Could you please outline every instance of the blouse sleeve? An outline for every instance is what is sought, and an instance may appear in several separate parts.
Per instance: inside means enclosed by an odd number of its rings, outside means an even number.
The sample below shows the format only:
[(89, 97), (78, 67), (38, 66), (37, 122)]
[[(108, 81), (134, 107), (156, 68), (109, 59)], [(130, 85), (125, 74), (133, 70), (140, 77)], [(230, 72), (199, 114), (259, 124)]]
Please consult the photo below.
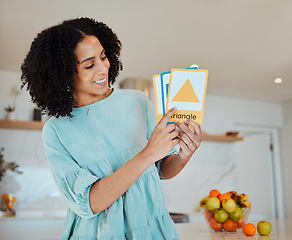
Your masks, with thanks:
[[(157, 124), (156, 114), (155, 111), (154, 106), (148, 97), (146, 100), (147, 104), (147, 139), (149, 140), (152, 133), (154, 129)], [(170, 153), (163, 158), (154, 163), (156, 167), (157, 167), (160, 179), (164, 180), (164, 179), (161, 172), (161, 166), (162, 166), (164, 161), (168, 156), (177, 154), (178, 152), (176, 147), (174, 147), (170, 152)]]
[(92, 175), (89, 171), (81, 168), (66, 149), (61, 142), (53, 125), (47, 122), (43, 129), (43, 141), (45, 150), (48, 160), (50, 164), (52, 173), (58, 188), (66, 203), (71, 210), (81, 217), (86, 218), (93, 217), (97, 215), (92, 212), (89, 201), (89, 194), (91, 187), (93, 183), (100, 179), (96, 176)]

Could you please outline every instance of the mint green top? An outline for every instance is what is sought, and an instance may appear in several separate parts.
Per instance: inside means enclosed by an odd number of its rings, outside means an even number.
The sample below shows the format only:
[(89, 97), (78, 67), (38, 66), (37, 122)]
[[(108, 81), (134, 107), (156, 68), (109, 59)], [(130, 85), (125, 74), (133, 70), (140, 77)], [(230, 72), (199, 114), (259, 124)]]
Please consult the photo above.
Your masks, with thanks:
[[(50, 118), (46, 123), (43, 129), (43, 136), (44, 146), (56, 184), (69, 208), (67, 213), (64, 233), (61, 239), (88, 240), (120, 240), (124, 239), (143, 240), (178, 239), (176, 228), (165, 207), (163, 194), (160, 182), (159, 166), (162, 160), (156, 164), (152, 164), (128, 190), (109, 207), (100, 213), (94, 214), (90, 208), (89, 199), (89, 192), (93, 183), (111, 174), (136, 155), (145, 147), (156, 124), (156, 119), (154, 109), (148, 97), (142, 92), (135, 90), (114, 90), (110, 96), (86, 107), (76, 108), (72, 111), (73, 118), (68, 117)], [(174, 150), (169, 154), (175, 154)]]

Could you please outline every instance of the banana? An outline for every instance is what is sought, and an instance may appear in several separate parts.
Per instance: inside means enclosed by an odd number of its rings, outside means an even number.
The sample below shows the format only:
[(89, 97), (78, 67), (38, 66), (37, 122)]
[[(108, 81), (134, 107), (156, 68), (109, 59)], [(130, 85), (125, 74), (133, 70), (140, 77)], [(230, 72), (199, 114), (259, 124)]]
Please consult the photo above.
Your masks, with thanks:
[(231, 191), (229, 192), (228, 192), (233, 200), (237, 203), (235, 204), (241, 205), (241, 203), (246, 201), (248, 200), (248, 196), (245, 194), (244, 193), (240, 194), (239, 194), (235, 191)]
[(241, 201), (247, 201), (248, 200), (248, 196), (247, 195), (243, 193), (242, 195), (241, 193)]
[(240, 207), (248, 208), (251, 207), (251, 203), (248, 201), (243, 201), (242, 203), (241, 201)]
[(239, 194), (238, 193), (237, 198), (236, 200), (237, 204), (241, 204), (242, 201), (243, 203), (244, 194)]
[(230, 195), (232, 199), (236, 198), (237, 194), (237, 192), (235, 191), (232, 191), (228, 192)]

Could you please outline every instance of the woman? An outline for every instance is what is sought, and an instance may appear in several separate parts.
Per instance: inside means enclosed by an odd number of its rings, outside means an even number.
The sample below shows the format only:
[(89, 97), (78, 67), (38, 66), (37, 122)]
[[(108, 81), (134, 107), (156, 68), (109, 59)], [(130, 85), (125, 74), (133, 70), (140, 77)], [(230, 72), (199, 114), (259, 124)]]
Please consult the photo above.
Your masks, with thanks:
[[(114, 32), (103, 23), (87, 18), (80, 18), (66, 21), (43, 31), (37, 35), (22, 66), (22, 87), (26, 85), (34, 102), (45, 112), (52, 116), (46, 123), (43, 129), (43, 137), (44, 147), (57, 185), (68, 207), (65, 228), (62, 239), (138, 239), (179, 239), (175, 227), (165, 207), (159, 178), (170, 179), (179, 173), (199, 146), (202, 138), (199, 124), (189, 121), (185, 123), (166, 124), (176, 109), (170, 110), (157, 125), (154, 110), (148, 98), (141, 92), (134, 90), (115, 90), (111, 87), (122, 67), (119, 57), (121, 44)], [(173, 149), (178, 143), (180, 147), (178, 153)], [(195, 129), (194, 133), (190, 130), (189, 125)], [(175, 130), (177, 125), (181, 131)]]

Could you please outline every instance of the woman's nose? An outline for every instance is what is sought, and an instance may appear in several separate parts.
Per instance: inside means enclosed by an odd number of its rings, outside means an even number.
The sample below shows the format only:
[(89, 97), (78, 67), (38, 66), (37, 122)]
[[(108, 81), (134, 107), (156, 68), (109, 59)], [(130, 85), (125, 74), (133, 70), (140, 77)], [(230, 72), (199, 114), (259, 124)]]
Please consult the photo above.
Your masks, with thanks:
[(108, 67), (103, 62), (99, 62), (98, 65), (97, 71), (97, 75), (102, 75), (107, 74), (108, 70)]

